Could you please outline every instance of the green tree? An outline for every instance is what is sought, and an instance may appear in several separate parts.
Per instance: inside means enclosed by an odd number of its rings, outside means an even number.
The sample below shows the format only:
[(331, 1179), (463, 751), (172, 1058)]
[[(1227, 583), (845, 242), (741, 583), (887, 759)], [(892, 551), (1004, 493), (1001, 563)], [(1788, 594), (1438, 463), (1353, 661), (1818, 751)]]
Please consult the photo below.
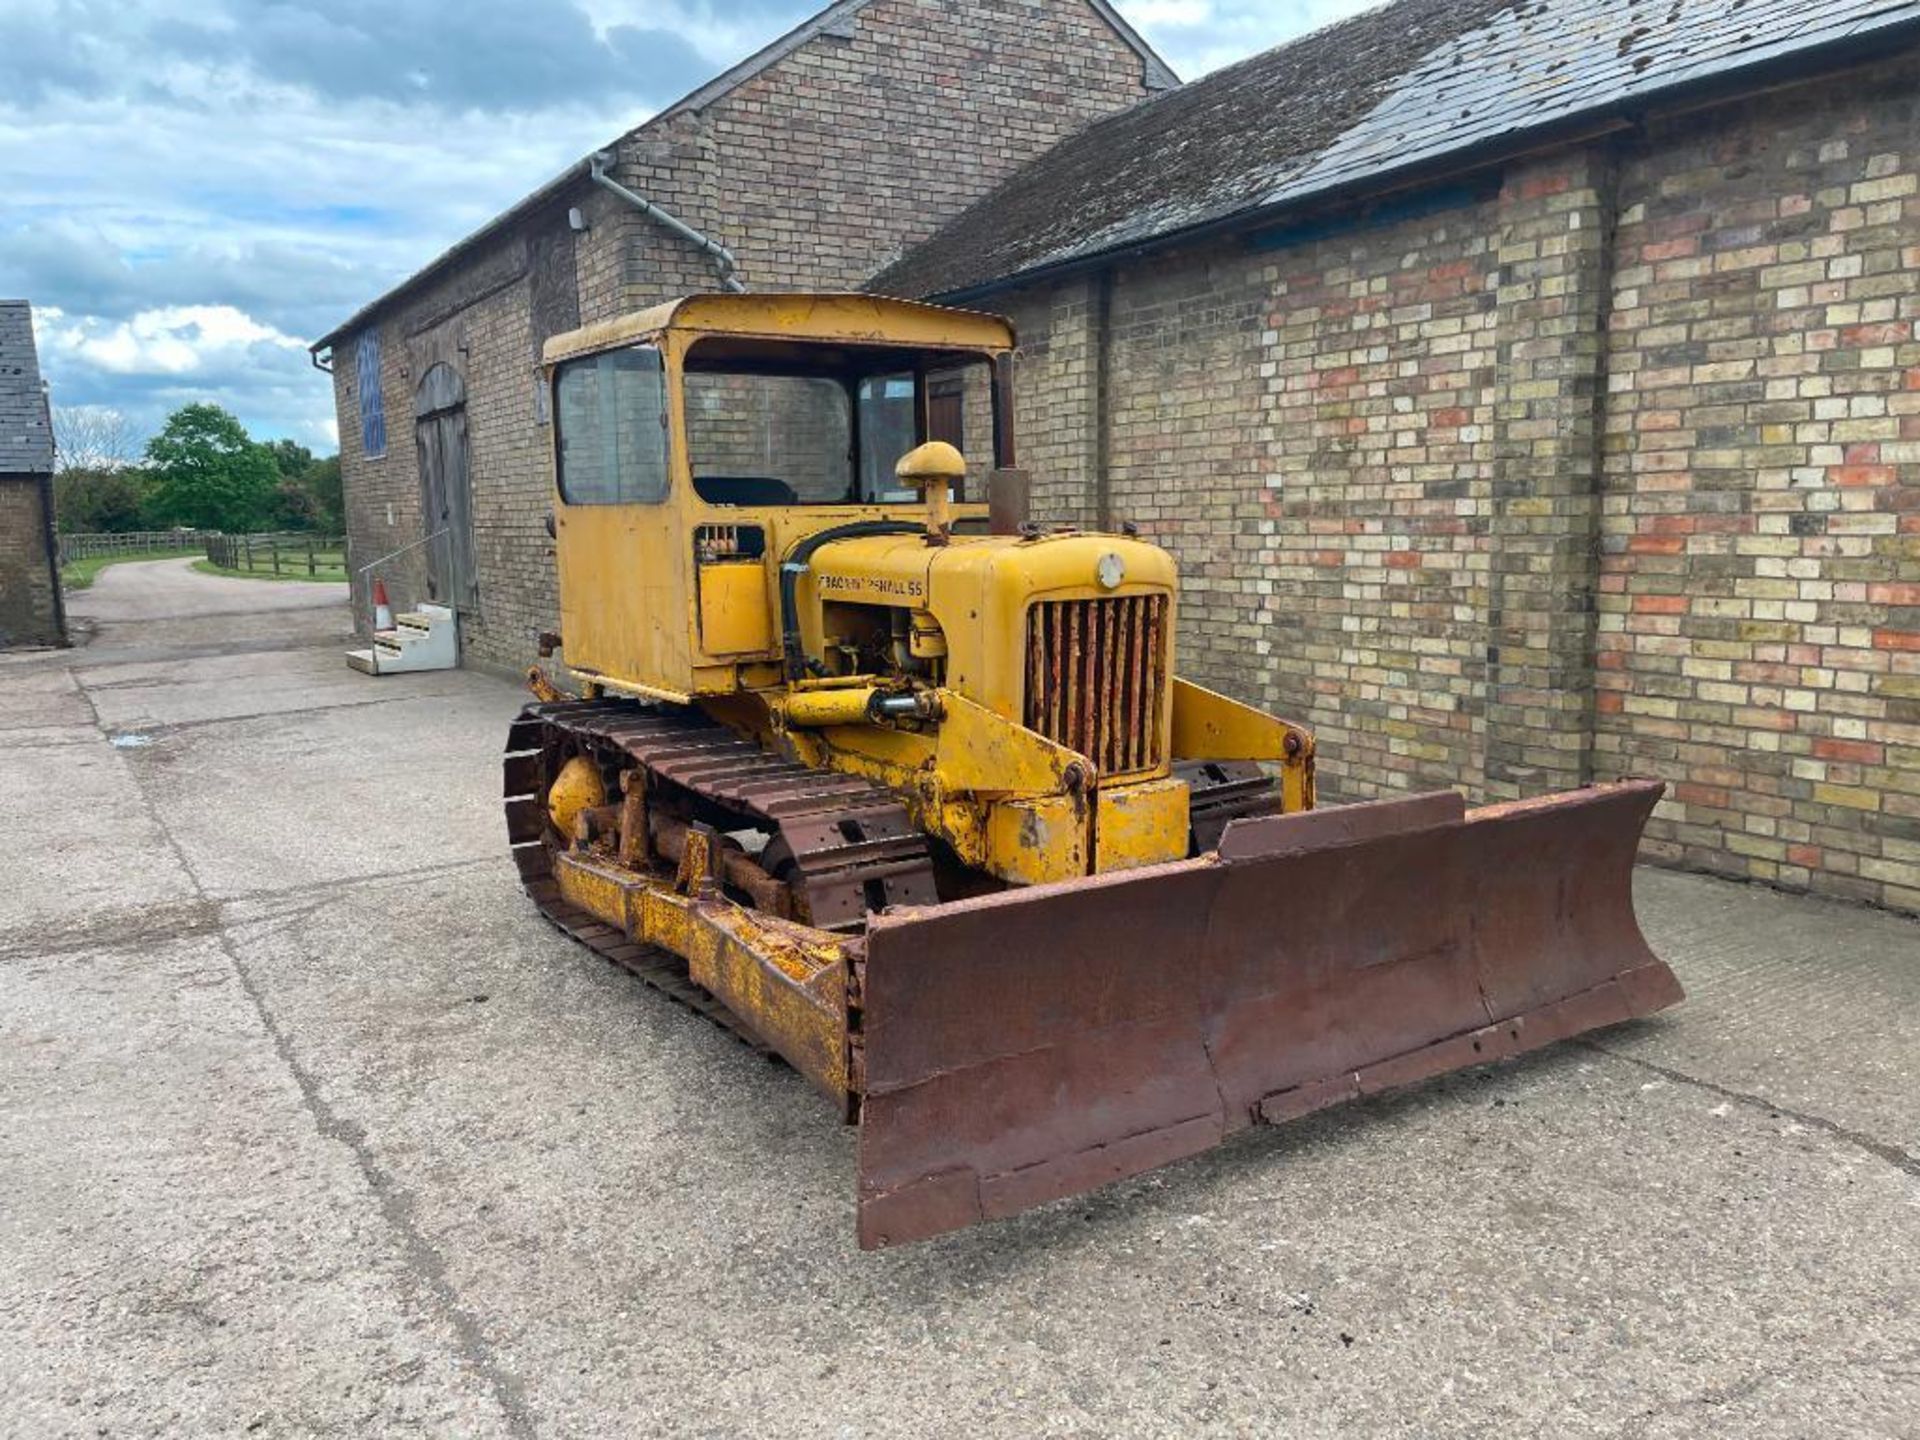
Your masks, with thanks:
[(294, 441), (282, 439), (267, 444), (281, 476), (268, 505), (267, 520), (274, 529), (311, 530), (337, 536), (344, 530), (344, 504), (338, 455), (316, 460), (310, 450)]
[(239, 533), (255, 528), (265, 519), (279, 473), (272, 451), (251, 439), (237, 418), (215, 404), (199, 403), (185, 406), (171, 414), (146, 449), (154, 479), (155, 510), (166, 523)]
[(302, 479), (315, 463), (311, 450), (289, 439), (284, 438), (266, 443), (273, 458), (279, 474), (282, 478), (296, 481)]
[(345, 534), (345, 506), (340, 456), (336, 454), (315, 461), (305, 474), (303, 483), (312, 500), (316, 527), (332, 537)]
[(146, 471), (131, 467), (117, 468), (66, 468), (57, 473), (54, 480), (56, 525), (63, 533), (115, 533), (147, 529), (151, 502), (149, 477)]

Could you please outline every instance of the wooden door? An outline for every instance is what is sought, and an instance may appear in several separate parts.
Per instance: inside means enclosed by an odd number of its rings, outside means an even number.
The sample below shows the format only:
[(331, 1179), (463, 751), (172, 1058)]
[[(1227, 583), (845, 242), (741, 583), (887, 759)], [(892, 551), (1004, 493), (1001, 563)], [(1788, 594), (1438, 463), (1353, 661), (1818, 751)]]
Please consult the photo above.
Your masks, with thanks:
[(432, 536), (425, 547), (430, 598), (466, 613), (478, 607), (478, 585), (464, 388), (457, 374), (447, 364), (435, 364), (423, 379), (416, 398), (416, 437), (425, 535)]
[(943, 377), (931, 379), (928, 384), (928, 440), (945, 441), (965, 453), (964, 388), (960, 379)]

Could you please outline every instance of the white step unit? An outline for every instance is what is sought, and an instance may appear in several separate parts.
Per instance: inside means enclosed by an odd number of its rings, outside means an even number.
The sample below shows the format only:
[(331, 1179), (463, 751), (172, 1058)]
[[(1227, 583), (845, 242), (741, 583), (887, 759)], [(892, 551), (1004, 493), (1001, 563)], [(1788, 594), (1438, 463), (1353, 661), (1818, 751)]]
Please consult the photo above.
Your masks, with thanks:
[(399, 615), (394, 629), (375, 632), (373, 648), (347, 652), (349, 667), (370, 675), (453, 669), (459, 664), (458, 618), (451, 608), (434, 604), (421, 604), (416, 611)]

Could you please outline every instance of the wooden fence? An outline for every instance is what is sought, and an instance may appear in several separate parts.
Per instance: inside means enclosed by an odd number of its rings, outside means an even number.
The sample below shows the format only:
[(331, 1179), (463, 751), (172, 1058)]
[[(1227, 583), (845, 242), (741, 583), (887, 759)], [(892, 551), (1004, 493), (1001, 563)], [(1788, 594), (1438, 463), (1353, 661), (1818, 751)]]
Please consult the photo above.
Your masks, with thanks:
[(345, 537), (330, 537), (300, 532), (241, 535), (210, 534), (205, 537), (205, 554), (212, 563), (224, 569), (262, 574), (319, 576), (323, 571), (331, 573), (345, 569)]
[(157, 532), (94, 533), (61, 534), (57, 538), (57, 556), (59, 564), (64, 566), (78, 560), (103, 556), (160, 552), (173, 552), (197, 549), (216, 537), (217, 532), (188, 529), (177, 529)]

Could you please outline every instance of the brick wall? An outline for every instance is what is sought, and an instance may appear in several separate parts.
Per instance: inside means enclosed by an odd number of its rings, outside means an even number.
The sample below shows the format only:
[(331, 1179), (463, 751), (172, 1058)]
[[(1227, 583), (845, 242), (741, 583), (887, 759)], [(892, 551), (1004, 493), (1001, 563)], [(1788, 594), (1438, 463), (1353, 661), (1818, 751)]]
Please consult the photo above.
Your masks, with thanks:
[(1187, 674), (1315, 727), (1327, 793), (1350, 799), (1449, 784), (1489, 801), (1638, 772), (1672, 783), (1648, 835), (1653, 859), (1920, 910), (1920, 193), (1920, 62), (1910, 57), (1758, 100), (1651, 119), (1642, 131), (1547, 154), (1448, 187), (993, 298), (1020, 325), (1019, 434), (1042, 517), (1082, 524), (1131, 519), (1177, 554), (1186, 577), (1180, 637)]
[(47, 546), (43, 495), (44, 477), (37, 475), (0, 475), (0, 647), (64, 644)]
[(1920, 340), (1920, 64), (1910, 59), (1833, 84), (1657, 126), (1623, 162), (1613, 285), (1600, 598), (1597, 744), (1604, 771), (1660, 773), (1675, 785), (1651, 832), (1663, 859), (1920, 910)]
[[(752, 289), (857, 289), (874, 271), (1068, 132), (1146, 95), (1143, 59), (1081, 0), (874, 0), (837, 33), (823, 33), (699, 111), (671, 115), (630, 134), (615, 147), (615, 178), (732, 248)], [(602, 189), (585, 184), (384, 304), (378, 314), (389, 447), (381, 460), (361, 454), (354, 335), (335, 346), (335, 377), (351, 545), (356, 566), (423, 537), (412, 416), (413, 389), (434, 361), (451, 363), (467, 382), (479, 607), (463, 619), (467, 659), (504, 670), (529, 663), (537, 632), (557, 628), (557, 600), (545, 520), (551, 501), (546, 412), (534, 384), (540, 342), (551, 332), (717, 285), (707, 258)], [(385, 567), (396, 605), (425, 597), (428, 569), (418, 551)], [(564, 218), (569, 204), (580, 207), (589, 228), (575, 236)]]

